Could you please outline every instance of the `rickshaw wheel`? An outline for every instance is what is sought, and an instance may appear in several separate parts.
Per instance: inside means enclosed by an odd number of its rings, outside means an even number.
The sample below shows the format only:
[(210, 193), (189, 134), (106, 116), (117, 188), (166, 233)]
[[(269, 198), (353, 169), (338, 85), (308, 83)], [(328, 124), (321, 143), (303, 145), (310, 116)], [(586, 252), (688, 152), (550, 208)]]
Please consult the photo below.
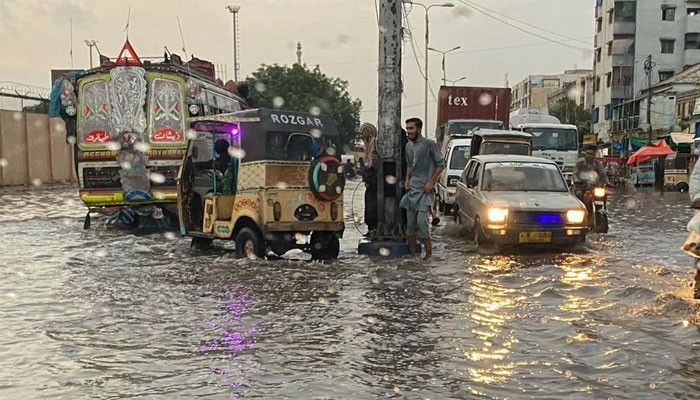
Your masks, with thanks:
[(263, 258), (264, 256), (264, 243), (262, 237), (254, 230), (246, 227), (241, 229), (237, 234), (235, 240), (235, 248), (237, 255), (250, 259)]
[(676, 190), (682, 193), (687, 192), (689, 189), (689, 185), (685, 183), (681, 182), (681, 183), (676, 184)]
[(310, 252), (313, 260), (333, 260), (338, 258), (340, 246), (339, 240), (333, 233), (327, 232), (313, 232), (310, 241)]

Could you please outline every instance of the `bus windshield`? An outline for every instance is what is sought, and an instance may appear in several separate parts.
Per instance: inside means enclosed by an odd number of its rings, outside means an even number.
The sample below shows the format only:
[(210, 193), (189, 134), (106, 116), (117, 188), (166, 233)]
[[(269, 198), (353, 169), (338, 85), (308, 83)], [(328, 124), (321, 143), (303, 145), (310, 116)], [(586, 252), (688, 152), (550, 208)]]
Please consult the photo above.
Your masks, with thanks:
[(533, 136), (533, 140), (532, 144), (533, 150), (546, 150), (569, 151), (574, 151), (578, 150), (578, 135), (577, 131), (573, 129), (553, 128), (533, 128), (524, 128), (523, 131), (529, 133)]

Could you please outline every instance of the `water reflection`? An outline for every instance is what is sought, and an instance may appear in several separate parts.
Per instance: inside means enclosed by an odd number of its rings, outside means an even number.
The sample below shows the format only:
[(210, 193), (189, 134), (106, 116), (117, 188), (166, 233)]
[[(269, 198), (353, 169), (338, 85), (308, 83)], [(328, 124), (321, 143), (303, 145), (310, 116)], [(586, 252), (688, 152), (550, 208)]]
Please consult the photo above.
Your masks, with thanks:
[(476, 270), (484, 277), (474, 278), (470, 280), (468, 301), (472, 309), (469, 315), (474, 325), (471, 331), (479, 341), (468, 346), (463, 355), (469, 360), (467, 371), (471, 381), (488, 385), (505, 382), (513, 375), (516, 365), (508, 359), (514, 345), (517, 341), (514, 330), (508, 328), (508, 322), (515, 317), (515, 308), (517, 301), (517, 291), (503, 286), (500, 282), (500, 277), (511, 275), (512, 261), (506, 257), (495, 257), (475, 266)]

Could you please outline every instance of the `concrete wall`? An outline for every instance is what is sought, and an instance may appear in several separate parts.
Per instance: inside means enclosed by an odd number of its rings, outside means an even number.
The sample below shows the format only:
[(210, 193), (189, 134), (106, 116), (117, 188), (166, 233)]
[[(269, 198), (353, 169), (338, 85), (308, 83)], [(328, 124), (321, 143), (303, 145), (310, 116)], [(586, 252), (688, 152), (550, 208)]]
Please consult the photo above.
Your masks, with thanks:
[(9, 185), (26, 185), (40, 183), (75, 182), (72, 147), (66, 143), (64, 122), (59, 118), (49, 119), (47, 115), (0, 110), (0, 186)]

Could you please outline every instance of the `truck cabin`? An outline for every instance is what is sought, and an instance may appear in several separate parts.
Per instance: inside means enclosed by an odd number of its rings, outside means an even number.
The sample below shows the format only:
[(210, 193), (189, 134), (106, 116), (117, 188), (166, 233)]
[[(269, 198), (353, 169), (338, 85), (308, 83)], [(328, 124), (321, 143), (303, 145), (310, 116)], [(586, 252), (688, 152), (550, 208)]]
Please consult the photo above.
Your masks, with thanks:
[(439, 146), (442, 148), (446, 147), (446, 143), (452, 138), (467, 138), (471, 137), (474, 131), (482, 129), (499, 130), (505, 130), (505, 125), (502, 121), (492, 120), (468, 119), (460, 119), (458, 120), (450, 120), (442, 125), (438, 128), (436, 136)]
[(479, 155), (497, 154), (524, 155), (528, 156), (532, 154), (532, 136), (528, 133), (515, 131), (483, 130), (479, 130), (473, 134), (470, 151), (470, 158)]

